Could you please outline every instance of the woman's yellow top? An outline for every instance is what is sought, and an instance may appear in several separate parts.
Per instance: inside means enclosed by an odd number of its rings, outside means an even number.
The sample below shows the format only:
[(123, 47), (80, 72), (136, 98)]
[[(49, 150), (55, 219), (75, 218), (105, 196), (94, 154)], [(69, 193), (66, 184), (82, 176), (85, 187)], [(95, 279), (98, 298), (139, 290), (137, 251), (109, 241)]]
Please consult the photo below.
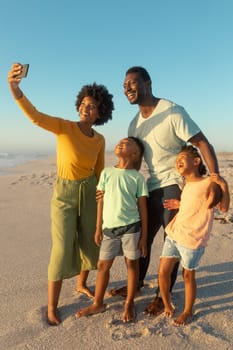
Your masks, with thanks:
[(77, 122), (67, 120), (57, 117), (50, 116), (40, 112), (35, 108), (27, 98), (23, 95), (20, 99), (16, 100), (18, 105), (33, 123), (55, 134), (57, 139), (57, 175), (65, 179), (74, 180), (80, 180), (95, 174), (98, 180), (104, 165), (105, 141), (103, 136), (95, 131), (93, 137), (89, 137), (83, 134), (80, 129)]

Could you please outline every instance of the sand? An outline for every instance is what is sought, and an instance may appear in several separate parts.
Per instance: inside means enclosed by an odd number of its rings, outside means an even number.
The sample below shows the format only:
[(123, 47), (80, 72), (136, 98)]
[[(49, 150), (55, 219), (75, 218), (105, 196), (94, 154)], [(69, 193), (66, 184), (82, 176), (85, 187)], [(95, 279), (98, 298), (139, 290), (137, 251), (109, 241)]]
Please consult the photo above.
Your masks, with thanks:
[[(183, 327), (175, 327), (170, 318), (147, 316), (142, 312), (154, 296), (154, 291), (157, 284), (157, 272), (159, 257), (163, 245), (162, 231), (158, 233), (153, 245), (153, 252), (145, 286), (136, 300), (137, 319), (135, 323), (123, 324), (121, 318), (124, 300), (120, 297), (106, 297), (107, 308), (106, 312), (93, 316), (75, 319), (74, 315), (77, 309), (90, 305), (91, 301), (83, 295), (75, 293), (75, 278), (64, 281), (60, 302), (60, 311), (62, 322), (58, 327), (51, 327), (46, 324), (45, 319), (47, 296), (47, 268), (51, 246), (50, 229), (50, 201), (53, 181), (56, 175), (56, 167), (54, 158), (36, 160), (11, 169), (4, 175), (0, 176), (0, 191), (1, 195), (0, 206), (0, 289), (0, 349), (67, 349), (135, 349), (180, 349), (215, 349), (228, 350), (233, 349), (233, 212), (232, 205), (227, 215), (215, 214), (214, 225), (209, 243), (197, 274), (198, 289), (193, 322)], [(233, 153), (223, 153), (218, 155), (221, 172), (229, 183), (231, 193), (233, 197)], [(112, 268), (109, 288), (120, 286), (126, 282), (126, 273), (123, 258), (118, 256)], [(172, 298), (178, 312), (183, 308), (183, 285), (180, 269)], [(90, 273), (88, 284), (93, 290), (95, 286), (96, 271)], [(111, 164), (115, 162), (114, 156), (109, 152), (106, 163)]]

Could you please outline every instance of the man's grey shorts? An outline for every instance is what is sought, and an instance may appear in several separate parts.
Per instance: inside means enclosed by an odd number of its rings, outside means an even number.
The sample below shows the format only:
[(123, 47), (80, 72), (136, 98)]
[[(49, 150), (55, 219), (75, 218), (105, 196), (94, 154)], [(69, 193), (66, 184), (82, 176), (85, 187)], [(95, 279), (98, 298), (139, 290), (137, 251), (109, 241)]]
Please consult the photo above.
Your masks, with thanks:
[(140, 238), (141, 234), (140, 230), (139, 232), (130, 233), (126, 233), (122, 235), (117, 237), (111, 238), (105, 235), (103, 235), (103, 239), (101, 244), (100, 251), (99, 260), (109, 260), (113, 259), (117, 256), (120, 256), (125, 255), (123, 256), (130, 260), (135, 260), (140, 258), (141, 254), (139, 248), (138, 250), (138, 245)]

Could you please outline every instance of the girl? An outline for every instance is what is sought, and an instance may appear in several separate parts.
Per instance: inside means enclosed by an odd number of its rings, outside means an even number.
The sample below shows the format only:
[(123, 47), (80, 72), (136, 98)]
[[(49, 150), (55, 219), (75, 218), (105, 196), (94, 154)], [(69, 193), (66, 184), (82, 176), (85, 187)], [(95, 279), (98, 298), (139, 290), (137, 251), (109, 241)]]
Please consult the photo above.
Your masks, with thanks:
[(174, 266), (180, 259), (183, 267), (183, 275), (185, 287), (185, 304), (183, 312), (175, 319), (174, 323), (178, 326), (186, 324), (193, 314), (193, 307), (196, 295), (196, 290), (195, 271), (198, 267), (200, 259), (204, 252), (207, 241), (209, 237), (213, 222), (213, 211), (210, 207), (212, 200), (213, 193), (219, 197), (219, 208), (222, 212), (226, 212), (229, 207), (229, 193), (227, 184), (225, 180), (217, 174), (213, 174), (209, 177), (202, 177), (206, 174), (206, 169), (196, 148), (192, 146), (185, 146), (178, 155), (176, 161), (176, 170), (185, 178), (185, 185), (181, 195), (181, 201), (172, 199), (165, 201), (164, 206), (169, 209), (179, 208), (178, 213), (166, 227), (166, 232), (167, 236), (164, 245), (160, 260), (159, 273), (159, 284), (165, 308), (165, 315), (170, 318), (174, 312), (174, 307), (171, 301), (171, 297), (169, 292), (171, 280), (171, 275)]

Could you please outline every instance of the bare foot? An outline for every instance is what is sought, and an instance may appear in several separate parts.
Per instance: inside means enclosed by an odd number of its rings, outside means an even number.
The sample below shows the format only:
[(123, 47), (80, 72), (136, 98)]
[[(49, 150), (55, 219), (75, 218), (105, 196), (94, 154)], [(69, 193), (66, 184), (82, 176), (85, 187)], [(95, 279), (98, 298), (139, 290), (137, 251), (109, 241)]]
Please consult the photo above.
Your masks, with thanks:
[(90, 298), (94, 298), (94, 294), (88, 287), (84, 286), (80, 286), (76, 288), (76, 292), (83, 294)]
[(154, 300), (148, 305), (144, 312), (145, 313), (151, 316), (157, 316), (163, 313), (164, 311), (164, 305), (161, 297), (156, 296)]
[(127, 286), (122, 286), (124, 287), (116, 288), (118, 289), (115, 288), (109, 291), (108, 294), (111, 296), (121, 296), (125, 298), (126, 296), (127, 298)]
[(52, 311), (48, 311), (47, 316), (47, 321), (48, 325), (52, 326), (56, 326), (60, 324), (61, 323), (61, 319), (57, 316), (57, 313)]
[(135, 321), (136, 315), (136, 311), (134, 303), (133, 302), (131, 303), (125, 303), (125, 306), (122, 320), (123, 320), (124, 323)]
[[(111, 289), (112, 290), (108, 291), (108, 295), (111, 296), (120, 296), (126, 298), (127, 296), (127, 286), (123, 286), (123, 287)], [(140, 294), (140, 288), (138, 288), (135, 294), (135, 296), (141, 295)]]
[(91, 306), (81, 309), (74, 315), (79, 318), (85, 316), (89, 316), (95, 314), (104, 312), (106, 309), (106, 304), (98, 305), (97, 305), (93, 303)]
[(170, 304), (168, 308), (165, 308), (164, 313), (164, 314), (167, 318), (171, 318), (173, 315), (175, 311), (175, 308), (173, 304)]
[(192, 318), (192, 313), (188, 313), (184, 312), (182, 313), (174, 320), (174, 324), (177, 326), (183, 326), (190, 322)]

